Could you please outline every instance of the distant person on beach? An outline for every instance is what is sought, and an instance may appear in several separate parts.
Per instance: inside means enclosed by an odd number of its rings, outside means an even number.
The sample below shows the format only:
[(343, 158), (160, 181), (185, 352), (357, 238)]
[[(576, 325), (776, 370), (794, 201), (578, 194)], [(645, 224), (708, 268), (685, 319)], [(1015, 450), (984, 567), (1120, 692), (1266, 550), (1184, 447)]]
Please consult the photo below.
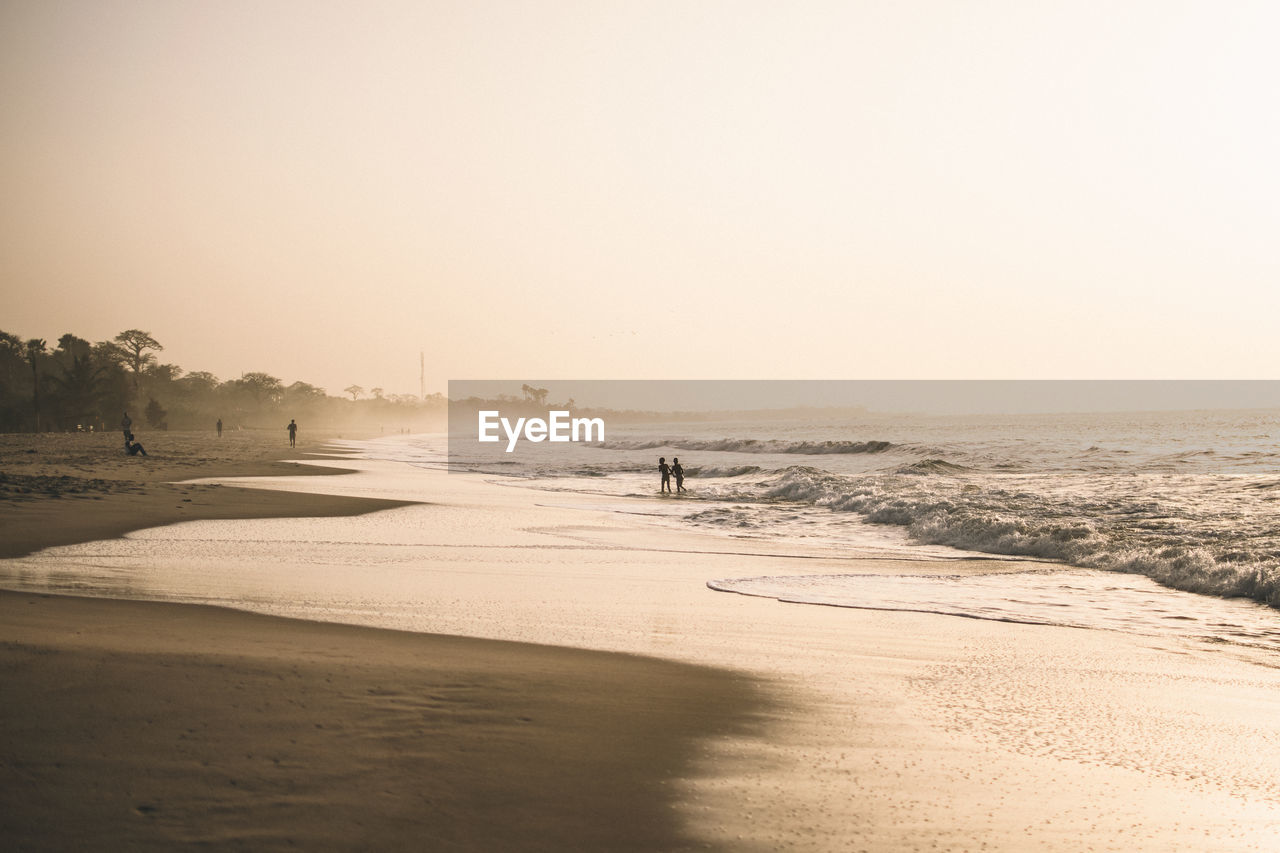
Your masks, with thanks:
[(132, 438), (131, 430), (132, 420), (125, 411), (121, 423), (122, 430), (126, 437), (130, 439)]
[(125, 452), (130, 456), (135, 456), (140, 455), (144, 457), (148, 455), (143, 447), (140, 443), (133, 441), (133, 435), (130, 433), (126, 439), (125, 444)]
[(658, 469), (661, 476), (661, 482), (660, 491), (671, 492), (670, 481), (671, 469), (667, 464), (664, 457), (660, 457)]
[(671, 472), (675, 476), (676, 482), (677, 492), (682, 492), (686, 491), (683, 486), (684, 475), (684, 471), (677, 458), (673, 456)]
[(223, 421), (219, 418), (216, 423), (216, 428), (217, 435), (220, 439), (223, 431)]
[(298, 427), (295, 420), (291, 418), (291, 421), (287, 428), (289, 436), (290, 447), (296, 447), (296, 435)]

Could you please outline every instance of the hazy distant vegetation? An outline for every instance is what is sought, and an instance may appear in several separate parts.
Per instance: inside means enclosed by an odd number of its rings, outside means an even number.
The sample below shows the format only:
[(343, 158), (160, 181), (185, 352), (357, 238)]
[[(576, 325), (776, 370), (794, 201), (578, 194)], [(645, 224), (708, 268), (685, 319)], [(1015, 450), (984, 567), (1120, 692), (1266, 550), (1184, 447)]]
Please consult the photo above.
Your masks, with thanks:
[(189, 371), (158, 360), (164, 346), (147, 332), (131, 328), (106, 341), (93, 343), (68, 332), (51, 347), (45, 339), (24, 339), (0, 330), (0, 432), (60, 431), (118, 429), (123, 412), (129, 411), (135, 429), (212, 429), (219, 418), (226, 428), (280, 428), (292, 417), (307, 429), (443, 430), (447, 407), (443, 395), (416, 396), (384, 393), (379, 387), (348, 386), (339, 397), (301, 380), (285, 386), (281, 379), (264, 372), (252, 372), (224, 381), (205, 371)]

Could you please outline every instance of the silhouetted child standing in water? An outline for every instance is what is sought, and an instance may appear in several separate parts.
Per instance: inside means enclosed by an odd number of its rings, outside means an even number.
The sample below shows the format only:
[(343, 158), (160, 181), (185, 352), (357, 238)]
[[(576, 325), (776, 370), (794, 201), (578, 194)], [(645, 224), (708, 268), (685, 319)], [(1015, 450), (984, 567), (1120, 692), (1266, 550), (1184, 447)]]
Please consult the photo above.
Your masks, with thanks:
[(658, 469), (661, 476), (661, 482), (660, 491), (671, 492), (670, 481), (671, 469), (667, 464), (664, 457), (660, 457)]
[(675, 475), (677, 491), (682, 492), (686, 491), (683, 487), (684, 473), (683, 469), (679, 462), (678, 458), (673, 457), (673, 462), (671, 470), (672, 474)]
[(222, 437), (223, 427), (223, 423), (220, 417), (216, 423), (216, 427), (217, 435), (220, 439)]
[(298, 428), (295, 419), (291, 419), (291, 421), (287, 428), (289, 435), (290, 447), (296, 447), (296, 434)]

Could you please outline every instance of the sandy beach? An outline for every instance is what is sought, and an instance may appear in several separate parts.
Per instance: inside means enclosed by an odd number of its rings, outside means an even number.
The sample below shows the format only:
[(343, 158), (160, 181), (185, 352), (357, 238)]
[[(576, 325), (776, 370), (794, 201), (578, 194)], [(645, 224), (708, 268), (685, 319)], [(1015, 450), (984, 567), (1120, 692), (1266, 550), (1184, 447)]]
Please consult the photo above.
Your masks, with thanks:
[(330, 516), (366, 512), (392, 505), (359, 500), (346, 500), (299, 492), (270, 494), (216, 484), (180, 484), (198, 477), (276, 474), (304, 475), (341, 473), (341, 469), (307, 466), (308, 459), (331, 458), (338, 452), (324, 444), (325, 436), (300, 441), (297, 448), (289, 448), (284, 432), (228, 431), (220, 438), (211, 432), (167, 431), (140, 436), (149, 447), (146, 458), (124, 455), (118, 433), (0, 434), (0, 557), (22, 556), (43, 547), (115, 537), (130, 531), (199, 518), (244, 518)]
[[(687, 774), (701, 739), (749, 730), (766, 700), (750, 679), (720, 670), (634, 656), (508, 642), (379, 630), (260, 616), (221, 608), (2, 592), (0, 601), (0, 664), (5, 686), (0, 704), (0, 840), (9, 850), (168, 849), (189, 844), (218, 849), (671, 850), (703, 848), (672, 815), (672, 784)], [(157, 435), (145, 460), (120, 455), (114, 435), (1, 436), (0, 555), (15, 558), (44, 547), (91, 541), (170, 523), (200, 519), (346, 516), (405, 505), (407, 501), (179, 482), (194, 477), (342, 475), (344, 468), (307, 466), (307, 460), (340, 458), (342, 450), (290, 449), (255, 433)]]
[(635, 657), (302, 622), (211, 608), (0, 593), (0, 666), (6, 687), (0, 709), (0, 775), (4, 804), (0, 837), (10, 850), (169, 849), (190, 845), (216, 849), (669, 850), (695, 846), (668, 813), (666, 784), (687, 771), (696, 741), (743, 726), (757, 701), (748, 682), (719, 671)]
[[(27, 591), (4, 596), (4, 747), (5, 835), (33, 849), (66, 849), (89, 837), (118, 839), (123, 846), (311, 847), (424, 849), (1025, 850), (1267, 850), (1280, 823), (1278, 673), (1258, 658), (1153, 637), (912, 613), (794, 605), (706, 589), (711, 578), (788, 574), (956, 572), (955, 562), (835, 554), (817, 545), (766, 543), (662, 525), (635, 507), (389, 462), (317, 463), (359, 470), (347, 476), (298, 478), (272, 461), (259, 498), (268, 504), (299, 488), (323, 491), (334, 501), (386, 500), (386, 511), (324, 520), (217, 521), (137, 532), (122, 540), (60, 547), (5, 565)], [(357, 628), (192, 606), (51, 598), (71, 566), (96, 565), (98, 594), (115, 594), (114, 566), (129, 597), (165, 597), (175, 587), (271, 614), (364, 624)], [(281, 552), (299, 568), (266, 576), (263, 560)], [(1008, 570), (985, 560), (974, 571)]]

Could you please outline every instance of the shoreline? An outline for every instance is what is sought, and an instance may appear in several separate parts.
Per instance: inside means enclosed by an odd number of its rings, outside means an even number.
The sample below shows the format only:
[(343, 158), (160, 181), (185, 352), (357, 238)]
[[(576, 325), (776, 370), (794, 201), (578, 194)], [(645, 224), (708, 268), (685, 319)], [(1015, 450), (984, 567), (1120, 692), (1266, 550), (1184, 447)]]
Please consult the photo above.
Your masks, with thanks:
[(337, 436), (325, 435), (304, 441), (302, 448), (289, 448), (283, 438), (254, 431), (227, 432), (221, 439), (202, 431), (159, 432), (146, 437), (151, 447), (148, 457), (127, 457), (120, 451), (115, 433), (0, 434), (0, 559), (25, 556), (47, 547), (116, 538), (133, 531), (191, 520), (351, 516), (406, 505), (411, 502), (316, 494), (307, 492), (271, 492), (229, 485), (185, 483), (196, 478), (340, 475), (347, 470), (306, 464), (312, 459), (342, 459), (327, 443)]
[[(594, 849), (628, 851), (708, 849), (677, 816), (678, 786), (697, 769), (698, 744), (712, 737), (745, 735), (766, 703), (757, 681), (740, 673), (649, 656), (311, 621), (198, 604), (0, 590), (0, 666), (7, 684), (0, 705), (0, 840), (19, 849), (60, 850), (100, 845), (164, 849), (180, 844), (238, 848), (528, 850)], [(170, 435), (165, 450), (143, 459), (92, 457), (114, 443), (114, 436), (0, 436), (0, 467), (8, 482), (43, 486), (29, 493), (0, 493), (0, 558), (23, 557), (47, 547), (114, 538), (136, 530), (191, 520), (351, 516), (420, 502), (168, 481), (200, 478), (342, 474), (345, 469), (306, 465), (307, 458), (341, 459), (339, 454), (306, 457), (253, 436), (209, 459), (207, 435)]]

